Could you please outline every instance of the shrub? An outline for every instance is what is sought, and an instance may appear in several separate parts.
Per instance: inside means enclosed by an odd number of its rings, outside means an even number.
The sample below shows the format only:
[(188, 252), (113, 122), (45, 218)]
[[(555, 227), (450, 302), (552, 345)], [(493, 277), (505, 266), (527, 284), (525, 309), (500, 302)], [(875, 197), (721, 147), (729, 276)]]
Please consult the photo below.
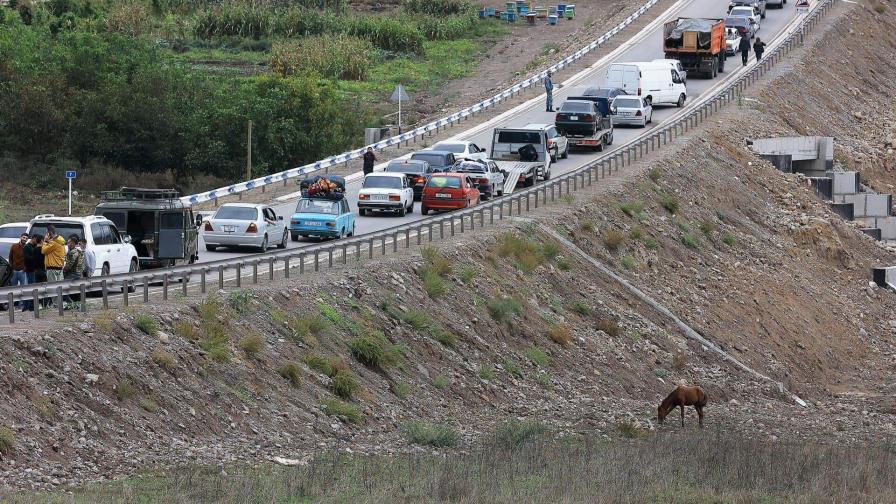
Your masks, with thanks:
[(523, 374), (517, 365), (513, 362), (509, 360), (505, 359), (503, 362), (504, 369), (511, 375), (517, 378), (522, 378)]
[(622, 421), (617, 424), (617, 431), (624, 437), (633, 439), (646, 437), (648, 435), (648, 431), (634, 422), (628, 421)]
[(390, 384), (390, 390), (394, 394), (400, 399), (404, 399), (408, 397), (411, 391), (411, 387), (407, 383), (401, 382), (394, 382)]
[(455, 334), (440, 327), (432, 328), (432, 333), (435, 339), (441, 344), (448, 347), (455, 347), (457, 344), (457, 338)]
[(428, 330), (431, 326), (429, 316), (425, 313), (419, 310), (410, 310), (402, 314), (402, 319), (412, 327), (419, 331)]
[(560, 251), (560, 246), (556, 242), (552, 241), (546, 241), (542, 246), (542, 252), (545, 258), (549, 260), (553, 260), (559, 255)]
[(527, 350), (525, 355), (530, 361), (538, 366), (542, 367), (546, 366), (549, 362), (549, 356), (542, 350), (536, 346), (532, 346)]
[(452, 268), (450, 261), (442, 256), (434, 246), (426, 246), (421, 250), (421, 254), (425, 261), (433, 270), (437, 274), (442, 277), (444, 277), (451, 273)]
[(249, 334), (241, 339), (239, 343), (239, 348), (249, 355), (255, 355), (260, 351), (264, 342), (264, 338), (257, 334)]
[(477, 270), (471, 267), (465, 267), (461, 272), (461, 280), (466, 284), (470, 283), (478, 274)]
[(496, 430), (493, 437), (494, 443), (500, 447), (507, 449), (517, 448), (536, 437), (540, 436), (548, 431), (547, 426), (540, 422), (528, 420), (519, 420), (514, 418), (506, 421), (499, 426)]
[(639, 226), (634, 226), (630, 231), (629, 235), (632, 239), (637, 241), (642, 239), (644, 235), (643, 227)]
[(648, 175), (649, 179), (655, 183), (659, 181), (663, 174), (662, 170), (658, 168), (653, 168), (648, 171)]
[(655, 239), (651, 238), (647, 238), (644, 243), (646, 248), (650, 250), (655, 250), (659, 247), (658, 243)]
[(567, 324), (560, 323), (550, 324), (547, 330), (547, 334), (550, 339), (556, 343), (565, 346), (569, 345), (572, 341), (571, 331)]
[(568, 271), (572, 268), (570, 262), (565, 259), (559, 259), (557, 263), (557, 267), (562, 271)]
[(590, 220), (583, 220), (579, 222), (579, 229), (586, 232), (593, 232), (595, 228), (594, 222)]
[(635, 218), (639, 220), (643, 218), (644, 203), (641, 201), (633, 201), (620, 204), (619, 207), (622, 212), (628, 216)]
[(552, 241), (541, 244), (533, 240), (509, 232), (503, 234), (500, 238), (496, 253), (501, 257), (513, 258), (516, 266), (521, 270), (525, 272), (530, 272), (548, 260), (554, 259), (560, 253), (560, 248), (558, 244)]
[(127, 379), (122, 379), (116, 384), (115, 391), (116, 396), (119, 401), (123, 401), (128, 399), (132, 397), (137, 393), (136, 389), (132, 383)]
[(376, 332), (356, 337), (350, 344), (350, 350), (353, 356), (360, 362), (369, 367), (377, 369), (384, 370), (399, 363), (402, 355), (401, 347), (396, 345), (391, 345), (381, 332)]
[(333, 376), (331, 385), (334, 393), (341, 398), (346, 400), (351, 399), (352, 395), (360, 388), (360, 384), (356, 376), (351, 372), (347, 370), (340, 370)]
[(184, 321), (179, 321), (174, 324), (174, 330), (175, 334), (189, 341), (194, 341), (199, 339), (199, 334), (194, 325), (191, 323)]
[(312, 369), (331, 377), (335, 374), (330, 359), (315, 353), (308, 353), (302, 357), (302, 361)]
[(141, 313), (136, 316), (134, 323), (136, 327), (143, 332), (148, 335), (155, 335), (158, 330), (158, 325), (155, 319), (151, 316), (147, 314)]
[(460, 38), (469, 33), (475, 26), (477, 19), (473, 15), (467, 14), (466, 15), (417, 17), (414, 19), (417, 31), (429, 40), (452, 40)]
[(298, 386), (300, 382), (300, 369), (297, 363), (291, 362), (286, 362), (278, 367), (277, 372), (280, 376), (289, 382), (294, 386)]
[(10, 428), (3, 426), (5, 427), (0, 427), (0, 454), (7, 455), (12, 452), (15, 446), (15, 437), (13, 433)]
[(424, 289), (431, 298), (435, 299), (444, 294), (447, 290), (445, 283), (439, 275), (429, 268), (425, 268), (421, 272), (422, 279), (424, 284)]
[(485, 365), (480, 368), (479, 373), (479, 377), (484, 380), (489, 381), (495, 378), (495, 370), (494, 366), (490, 365)]
[(501, 298), (494, 298), (488, 301), (487, 306), (489, 313), (494, 320), (500, 323), (508, 323), (512, 320), (514, 316), (521, 316), (523, 312), (521, 304), (515, 299), (507, 297)]
[(687, 356), (682, 352), (680, 351), (675, 353), (672, 359), (672, 367), (677, 370), (680, 371), (684, 370), (687, 364)]
[(172, 368), (175, 362), (174, 356), (160, 347), (154, 349), (151, 355), (152, 361), (159, 366), (167, 370)]
[(712, 221), (705, 220), (700, 223), (700, 230), (707, 236), (711, 236), (716, 230), (716, 226)]
[[(330, 319), (318, 314), (307, 314), (301, 316), (289, 318), (287, 324), (294, 337), (308, 344), (316, 344), (316, 338), (326, 332), (330, 327)], [(343, 321), (342, 317), (334, 310), (324, 312), (338, 321)]]
[(545, 371), (540, 371), (536, 374), (535, 379), (536, 383), (541, 387), (545, 389), (551, 389), (551, 378), (549, 373)]
[(222, 363), (228, 361), (230, 357), (229, 338), (227, 334), (227, 330), (221, 323), (215, 322), (204, 325), (205, 334), (200, 342), (200, 348), (205, 351), (208, 357), (214, 361)]
[(606, 333), (612, 337), (616, 337), (621, 334), (621, 330), (618, 324), (615, 320), (611, 319), (600, 319), (597, 324), (597, 329), (602, 331)]
[(227, 296), (227, 304), (239, 314), (245, 313), (250, 309), (254, 296), (252, 292), (241, 290), (231, 291)]
[(625, 256), (621, 259), (621, 263), (624, 268), (629, 270), (633, 270), (637, 268), (637, 263), (635, 259), (630, 256)]
[(210, 296), (197, 304), (195, 308), (199, 314), (203, 322), (213, 321), (217, 319), (220, 309), (220, 305), (216, 297)]
[(590, 316), (592, 312), (590, 307), (582, 301), (576, 300), (571, 305), (571, 310), (575, 313), (583, 317)]
[(410, 442), (415, 444), (436, 447), (449, 447), (457, 445), (459, 441), (459, 436), (453, 428), (447, 425), (443, 424), (436, 425), (419, 421), (412, 421), (405, 425), (402, 430)]
[(659, 198), (660, 203), (662, 207), (666, 209), (670, 214), (676, 214), (679, 208), (679, 204), (678, 200), (675, 196), (664, 193), (660, 193)]
[(695, 238), (688, 233), (683, 233), (681, 236), (681, 240), (683, 244), (689, 248), (695, 249), (699, 249), (700, 245), (696, 238)]
[(322, 406), (324, 412), (329, 415), (339, 417), (354, 423), (359, 423), (361, 419), (361, 412), (359, 407), (355, 405), (341, 401), (338, 399), (333, 398), (326, 400)]
[(729, 233), (731, 232), (727, 232), (722, 236), (722, 241), (727, 245), (732, 247), (736, 245), (737, 241), (733, 234)]
[(275, 43), (272, 49), (270, 59), (271, 70), (284, 77), (304, 73), (312, 72), (327, 78), (350, 80), (364, 80), (367, 75), (374, 50), (373, 45), (367, 40), (342, 34), (338, 35), (326, 34), (302, 38), (298, 40), (287, 40)]
[(436, 388), (441, 390), (445, 388), (449, 385), (449, 381), (446, 377), (442, 375), (438, 375), (433, 379), (433, 384)]
[(608, 249), (612, 251), (616, 251), (621, 245), (625, 240), (625, 235), (621, 232), (617, 230), (613, 229), (607, 229), (603, 234), (603, 241), (605, 245)]

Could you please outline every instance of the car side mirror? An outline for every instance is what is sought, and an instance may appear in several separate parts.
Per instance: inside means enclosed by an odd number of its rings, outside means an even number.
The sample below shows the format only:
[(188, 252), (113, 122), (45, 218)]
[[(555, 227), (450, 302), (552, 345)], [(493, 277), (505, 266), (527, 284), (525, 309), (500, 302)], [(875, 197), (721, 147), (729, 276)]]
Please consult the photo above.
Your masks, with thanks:
[(277, 216), (277, 220), (279, 221), (283, 221), (283, 216)]
[(197, 214), (195, 218), (195, 224), (197, 228), (202, 226), (203, 222), (203, 217), (201, 214)]
[(130, 235), (124, 234), (123, 236), (122, 234), (122, 239), (123, 243), (128, 244), (132, 243), (131, 242), (131, 238)]
[(616, 115), (617, 113), (617, 109), (616, 107), (612, 107), (609, 109), (609, 113), (612, 115)]

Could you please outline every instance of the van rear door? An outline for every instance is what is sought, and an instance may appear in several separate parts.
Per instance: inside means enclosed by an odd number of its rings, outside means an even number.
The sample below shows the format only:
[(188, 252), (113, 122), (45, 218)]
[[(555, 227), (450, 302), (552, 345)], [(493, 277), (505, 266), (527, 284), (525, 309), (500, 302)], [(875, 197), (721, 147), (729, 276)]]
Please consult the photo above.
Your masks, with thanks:
[(182, 211), (164, 211), (160, 212), (159, 227), (159, 232), (158, 257), (162, 259), (182, 259), (185, 255), (184, 216)]

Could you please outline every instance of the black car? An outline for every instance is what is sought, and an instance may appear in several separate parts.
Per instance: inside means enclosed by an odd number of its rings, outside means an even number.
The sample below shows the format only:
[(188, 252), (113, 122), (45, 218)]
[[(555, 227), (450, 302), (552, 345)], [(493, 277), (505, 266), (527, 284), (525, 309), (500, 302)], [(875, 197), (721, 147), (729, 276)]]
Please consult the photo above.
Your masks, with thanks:
[(454, 165), (456, 161), (456, 158), (452, 152), (446, 151), (426, 150), (422, 150), (413, 153), (410, 158), (412, 160), (422, 160), (428, 162), (432, 167), (435, 172), (442, 172), (446, 171)]
[(389, 162), (384, 171), (405, 174), (408, 179), (410, 185), (414, 191), (414, 199), (418, 201), (422, 198), (423, 189), (429, 177), (434, 171), (431, 165), (425, 160), (393, 160)]
[(592, 101), (597, 104), (598, 109), (603, 116), (609, 115), (610, 105), (617, 96), (622, 95), (627, 95), (626, 91), (620, 88), (602, 88), (593, 87), (586, 88), (580, 96), (570, 96), (569, 100), (581, 101), (582, 100)]
[(555, 124), (558, 131), (561, 135), (578, 135), (593, 136), (600, 128), (600, 123), (602, 116), (595, 103), (591, 101), (567, 100), (562, 105), (556, 115), (555, 120)]

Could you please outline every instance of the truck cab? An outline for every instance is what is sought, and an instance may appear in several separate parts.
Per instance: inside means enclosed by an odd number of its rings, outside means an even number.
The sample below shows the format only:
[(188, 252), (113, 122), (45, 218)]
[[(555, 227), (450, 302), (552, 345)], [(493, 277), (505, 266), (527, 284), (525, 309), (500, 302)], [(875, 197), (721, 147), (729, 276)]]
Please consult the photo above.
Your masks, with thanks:
[(151, 189), (123, 187), (117, 191), (104, 192), (102, 202), (95, 208), (95, 214), (104, 216), (111, 221), (123, 232), (131, 237), (131, 242), (137, 251), (140, 269), (160, 268), (192, 263), (198, 259), (198, 228), (191, 208), (182, 203), (174, 189)]

